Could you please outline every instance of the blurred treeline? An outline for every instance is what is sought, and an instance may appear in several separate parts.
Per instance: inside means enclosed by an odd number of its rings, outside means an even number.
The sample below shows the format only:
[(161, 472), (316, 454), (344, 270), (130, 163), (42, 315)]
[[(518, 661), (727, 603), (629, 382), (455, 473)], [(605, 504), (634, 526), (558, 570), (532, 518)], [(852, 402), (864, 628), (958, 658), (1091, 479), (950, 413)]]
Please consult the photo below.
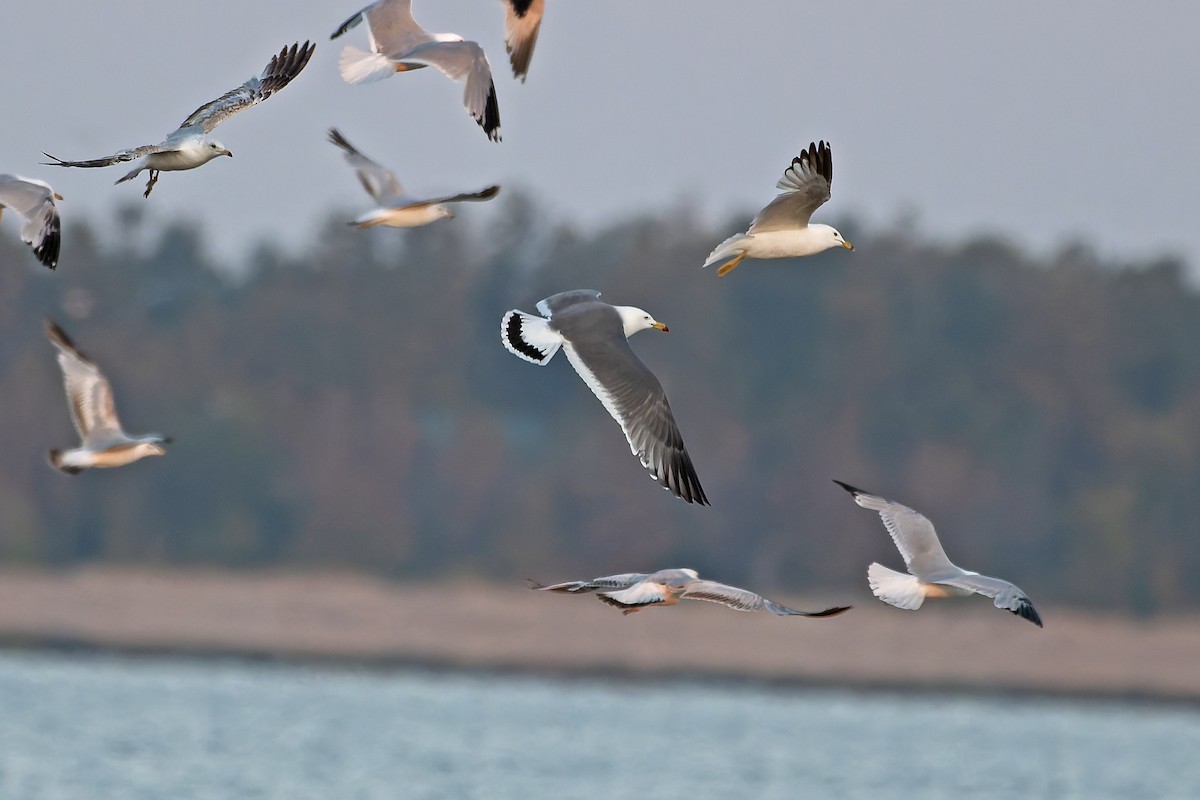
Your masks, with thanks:
[[(358, 568), (396, 577), (446, 575), (554, 580), (682, 565), (764, 590), (866, 592), (865, 567), (871, 560), (902, 566), (881, 524), (829, 480), (835, 477), (912, 505), (933, 518), (954, 561), (1014, 580), (1037, 600), (1142, 612), (1200, 608), (1200, 298), (1178, 263), (1105, 264), (1080, 245), (1042, 262), (995, 238), (949, 246), (897, 230), (864, 231), (847, 219), (839, 227), (859, 247), (795, 262), (747, 262), (724, 280), (698, 268), (710, 248), (747, 220), (709, 229), (683, 209), (585, 234), (549, 220), (533, 199), (509, 192), (487, 224), (471, 222), (472, 213), (416, 231), (355, 231), (333, 218), (300, 257), (261, 245), (237, 280), (206, 251), (203, 232), (182, 222), (149, 231), (133, 210), (120, 217), (114, 246), (102, 246), (88, 223), (69, 220), (59, 272), (39, 268), (6, 225), (0, 235), (0, 563), (63, 565), (85, 561)], [(560, 355), (542, 369), (507, 354), (498, 340), (501, 315), (559, 290), (599, 288), (609, 302), (639, 305), (670, 326), (671, 334), (640, 333), (632, 345), (663, 381), (712, 508), (689, 507), (656, 486), (630, 453), (619, 429)], [(112, 379), (125, 428), (174, 436), (168, 457), (70, 478), (45, 464), (45, 450), (74, 443), (53, 351), (41, 332), (45, 314), (53, 315)]]

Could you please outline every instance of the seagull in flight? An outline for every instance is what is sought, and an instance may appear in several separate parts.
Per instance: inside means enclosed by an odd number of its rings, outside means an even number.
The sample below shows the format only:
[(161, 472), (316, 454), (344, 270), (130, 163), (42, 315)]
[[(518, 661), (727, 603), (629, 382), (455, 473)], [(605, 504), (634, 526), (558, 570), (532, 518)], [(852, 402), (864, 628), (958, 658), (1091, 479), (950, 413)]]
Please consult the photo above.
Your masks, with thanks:
[(544, 11), (544, 0), (503, 0), (506, 10), (505, 33), (505, 44), (514, 76), (525, 82), (534, 47), (535, 47)]
[(328, 135), (330, 141), (344, 151), (346, 161), (354, 168), (363, 187), (378, 204), (378, 208), (361, 215), (351, 223), (361, 229), (381, 225), (398, 228), (420, 227), (446, 217), (453, 217), (454, 213), (446, 204), (465, 201), (485, 201), (494, 198), (501, 189), (496, 184), (476, 192), (433, 198), (418, 198), (407, 195), (392, 172), (364, 155), (350, 144), (336, 128), (331, 128)]
[(980, 594), (993, 599), (994, 605), (1042, 627), (1042, 621), (1030, 600), (1020, 588), (1009, 582), (963, 569), (950, 562), (943, 549), (931, 522), (920, 513), (899, 503), (870, 494), (840, 481), (833, 481), (850, 493), (859, 506), (878, 512), (885, 526), (904, 559), (909, 574), (903, 574), (873, 562), (868, 569), (868, 582), (875, 596), (893, 606), (908, 610), (919, 609), (926, 598), (945, 598)]
[(357, 84), (381, 80), (393, 74), (433, 66), (454, 81), (465, 80), (464, 105), (491, 141), (500, 141), (500, 120), (497, 100), (489, 62), (480, 45), (455, 34), (429, 34), (413, 20), (410, 0), (379, 0), (357, 12), (338, 27), (330, 38), (336, 39), (363, 21), (367, 20), (371, 53), (350, 45), (344, 49), (339, 60), (340, 73), (346, 83)]
[(295, 43), (275, 54), (260, 75), (250, 78), (245, 83), (197, 109), (160, 143), (123, 150), (108, 157), (83, 161), (69, 161), (44, 153), (51, 161), (48, 165), (89, 168), (102, 167), (143, 158), (134, 170), (117, 180), (117, 184), (134, 179), (144, 170), (149, 170), (149, 179), (143, 196), (148, 198), (162, 171), (176, 171), (196, 168), (217, 157), (233, 155), (223, 144), (208, 136), (219, 124), (238, 113), (263, 101), (292, 81), (306, 66), (316, 47), (307, 41), (302, 45)]
[(725, 276), (747, 257), (759, 259), (785, 258), (811, 255), (839, 246), (853, 251), (854, 247), (832, 226), (819, 223), (810, 224), (811, 215), (829, 199), (832, 180), (832, 159), (830, 146), (822, 141), (811, 144), (794, 159), (776, 185), (782, 192), (756, 215), (747, 232), (734, 235), (723, 242), (710, 254), (703, 268), (729, 258), (717, 271), (718, 276)]
[(506, 313), (501, 323), (501, 340), (506, 349), (523, 360), (540, 365), (546, 365), (561, 346), (569, 362), (625, 433), (630, 449), (663, 487), (687, 502), (709, 505), (660, 382), (630, 348), (627, 338), (649, 328), (665, 332), (669, 329), (642, 309), (630, 306), (614, 306), (599, 300), (600, 292), (593, 290), (574, 290), (553, 295), (536, 304), (544, 318), (514, 309)]
[(780, 616), (831, 617), (849, 610), (850, 606), (829, 608), (819, 611), (802, 611), (783, 606), (748, 590), (702, 579), (694, 569), (664, 569), (651, 574), (633, 573), (601, 577), (586, 581), (573, 581), (546, 586), (528, 579), (530, 589), (573, 594), (597, 592), (597, 598), (606, 604), (622, 609), (625, 616), (652, 605), (671, 606), (685, 599), (714, 602), (739, 611), (753, 612), (763, 609)]
[(39, 262), (51, 270), (55, 269), (59, 257), (61, 224), (55, 201), (64, 199), (46, 182), (9, 174), (0, 174), (0, 216), (7, 207), (26, 220), (21, 231), (21, 240), (30, 245)]
[(163, 446), (170, 439), (157, 435), (130, 436), (124, 432), (116, 413), (111, 386), (99, 368), (82, 353), (56, 322), (46, 319), (46, 335), (58, 351), (58, 362), (63, 374), (64, 386), (73, 423), (81, 439), (81, 446), (67, 450), (49, 450), (49, 463), (66, 474), (75, 475), (88, 468), (102, 468), (123, 466), (148, 456), (161, 456), (167, 454)]

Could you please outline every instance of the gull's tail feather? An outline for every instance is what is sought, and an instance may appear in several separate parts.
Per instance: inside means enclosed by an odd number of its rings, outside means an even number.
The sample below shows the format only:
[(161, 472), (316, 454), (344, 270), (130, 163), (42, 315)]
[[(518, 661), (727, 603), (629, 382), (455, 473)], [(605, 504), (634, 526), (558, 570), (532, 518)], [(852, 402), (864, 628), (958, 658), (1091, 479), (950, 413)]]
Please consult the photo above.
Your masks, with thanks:
[(382, 80), (392, 75), (396, 71), (394, 63), (381, 53), (364, 51), (352, 45), (348, 45), (343, 49), (339, 61), (339, 71), (344, 81), (350, 84), (358, 84)]
[(744, 233), (739, 233), (727, 239), (711, 252), (703, 266), (706, 268), (724, 259), (734, 257), (744, 252), (745, 248), (739, 245), (743, 242), (753, 237)]
[(892, 570), (877, 563), (871, 563), (868, 569), (868, 581), (874, 595), (883, 601), (896, 607), (908, 610), (915, 610), (921, 607), (925, 596), (917, 577)]
[(48, 458), (51, 465), (65, 474), (72, 475), (77, 475), (84, 470), (79, 467), (63, 465), (63, 451), (58, 449), (51, 449), (48, 453)]
[(516, 310), (510, 310), (503, 318), (501, 331), (503, 345), (513, 354), (523, 359), (539, 365), (545, 365), (561, 347), (562, 337), (549, 326), (549, 321), (541, 317)]

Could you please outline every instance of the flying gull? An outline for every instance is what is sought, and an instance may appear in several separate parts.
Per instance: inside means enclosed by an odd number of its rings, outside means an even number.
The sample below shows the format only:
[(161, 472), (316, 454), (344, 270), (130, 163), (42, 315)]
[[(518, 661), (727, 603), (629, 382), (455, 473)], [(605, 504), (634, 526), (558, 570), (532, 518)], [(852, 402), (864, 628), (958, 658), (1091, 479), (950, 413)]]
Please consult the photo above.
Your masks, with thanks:
[(398, 228), (406, 228), (423, 226), (445, 217), (454, 217), (454, 212), (445, 204), (466, 201), (485, 201), (493, 198), (500, 192), (500, 186), (493, 185), (477, 192), (433, 198), (417, 198), (406, 195), (394, 173), (364, 155), (350, 144), (336, 128), (331, 128), (328, 135), (330, 141), (344, 151), (346, 160), (355, 170), (364, 189), (377, 202), (379, 207), (360, 216), (351, 223), (361, 229), (381, 225)]
[(117, 184), (133, 179), (146, 169), (150, 176), (144, 194), (148, 199), (161, 171), (175, 171), (196, 168), (219, 156), (233, 156), (219, 141), (208, 136), (218, 125), (235, 114), (261, 102), (284, 87), (304, 69), (316, 47), (307, 41), (302, 45), (296, 43), (273, 56), (260, 75), (250, 78), (245, 83), (197, 109), (161, 143), (124, 150), (108, 157), (85, 161), (67, 161), (45, 153), (55, 166), (95, 168), (144, 158), (135, 169), (116, 181)]
[(30, 245), (39, 262), (53, 271), (56, 267), (60, 250), (60, 218), (54, 200), (62, 200), (62, 196), (55, 192), (47, 182), (8, 174), (0, 174), (0, 216), (5, 208), (9, 208), (26, 220), (21, 231), (21, 240)]
[(577, 290), (557, 294), (540, 301), (536, 307), (546, 318), (515, 310), (508, 311), (502, 319), (501, 338), (505, 347), (517, 357), (544, 366), (562, 346), (572, 366), (622, 428), (632, 451), (663, 487), (688, 503), (708, 504), (660, 383), (631, 349), (626, 338), (649, 327), (666, 332), (667, 326), (653, 319), (646, 311), (635, 307), (610, 305), (599, 300), (599, 291)]
[(656, 605), (671, 606), (684, 599), (714, 602), (739, 611), (751, 612), (765, 609), (778, 616), (831, 617), (849, 610), (850, 606), (829, 608), (819, 611), (802, 611), (783, 606), (747, 590), (699, 578), (698, 573), (692, 569), (664, 569), (651, 574), (632, 573), (596, 578), (589, 581), (574, 581), (545, 586), (529, 579), (530, 589), (574, 594), (597, 592), (597, 598), (607, 604), (623, 609), (623, 614), (628, 615), (648, 606)]
[(505, 33), (505, 42), (506, 50), (509, 55), (514, 76), (525, 82), (533, 51), (536, 44), (544, 10), (544, 0), (503, 0), (506, 10)]
[(813, 212), (829, 199), (832, 179), (832, 159), (830, 147), (823, 141), (811, 145), (792, 161), (777, 184), (782, 192), (757, 214), (746, 233), (737, 234), (722, 242), (709, 256), (703, 266), (707, 267), (724, 259), (731, 259), (718, 268), (717, 276), (724, 276), (746, 258), (768, 259), (807, 256), (840, 246), (850, 250), (854, 249), (834, 227), (820, 223), (808, 224)]
[(52, 465), (67, 474), (75, 475), (85, 469), (123, 466), (147, 456), (165, 456), (166, 450), (162, 445), (170, 440), (157, 435), (131, 437), (124, 432), (116, 413), (110, 384), (95, 364), (79, 351), (62, 329), (50, 319), (46, 320), (46, 335), (58, 350), (58, 362), (63, 374), (64, 384), (73, 423), (81, 439), (80, 447), (63, 451), (55, 449), (49, 450), (49, 459)]
[(432, 66), (456, 82), (465, 79), (464, 105), (492, 141), (500, 141), (500, 121), (497, 101), (489, 63), (480, 45), (454, 34), (430, 34), (415, 22), (411, 13), (411, 0), (379, 0), (357, 12), (340, 26), (329, 38), (335, 39), (357, 25), (365, 18), (368, 25), (371, 53), (349, 45), (343, 50), (339, 62), (340, 74), (346, 83), (357, 84), (381, 80), (393, 74)]
[(923, 515), (903, 505), (865, 492), (840, 481), (834, 482), (851, 493), (858, 506), (879, 512), (885, 526), (904, 559), (909, 574), (903, 574), (873, 562), (868, 569), (868, 581), (875, 596), (894, 607), (910, 610), (919, 609), (926, 598), (943, 598), (980, 594), (993, 599), (995, 607), (1007, 610), (1041, 627), (1043, 623), (1030, 600), (1020, 588), (1006, 581), (962, 569), (950, 562), (943, 550), (932, 523)]

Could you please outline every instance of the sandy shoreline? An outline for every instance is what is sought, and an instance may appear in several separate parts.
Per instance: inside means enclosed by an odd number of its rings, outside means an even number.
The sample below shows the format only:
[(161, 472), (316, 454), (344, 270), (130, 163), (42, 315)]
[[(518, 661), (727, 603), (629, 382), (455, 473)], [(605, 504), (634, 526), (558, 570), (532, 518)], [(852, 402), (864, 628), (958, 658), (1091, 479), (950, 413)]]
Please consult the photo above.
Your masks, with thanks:
[[(853, 598), (857, 608), (839, 618), (820, 620), (741, 614), (704, 603), (649, 610), (625, 617), (588, 597), (545, 596), (519, 587), (467, 582), (396, 584), (356, 574), (91, 568), (59, 572), (0, 570), (0, 645), (183, 655), (231, 656), (312, 662), (653, 678), (671, 675), (822, 686), (1048, 694), (1200, 702), (1200, 616), (1130, 620), (1042, 606), (1045, 631), (980, 603), (936, 604), (914, 613), (891, 609), (870, 598)], [(820, 607), (842, 597), (776, 598), (798, 607)]]

